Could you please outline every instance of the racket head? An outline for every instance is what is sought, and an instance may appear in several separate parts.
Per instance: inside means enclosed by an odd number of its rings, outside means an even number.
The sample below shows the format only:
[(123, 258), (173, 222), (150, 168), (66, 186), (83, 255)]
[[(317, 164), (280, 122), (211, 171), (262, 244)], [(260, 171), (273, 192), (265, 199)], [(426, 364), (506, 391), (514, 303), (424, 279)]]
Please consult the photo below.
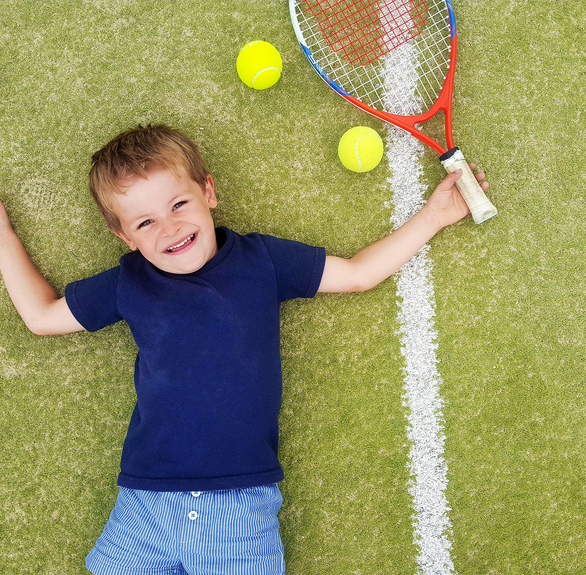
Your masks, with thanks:
[(324, 81), (344, 98), (369, 113), (409, 131), (441, 154), (446, 149), (415, 128), (416, 124), (424, 122), (442, 110), (446, 113), (446, 137), (449, 148), (453, 147), (451, 132), (451, 104), (456, 52), (456, 26), (451, 0), (290, 0), (291, 19), (298, 40), (308, 60)]
[(295, 33), (308, 59), (319, 74), (330, 86), (343, 95), (350, 95), (375, 110), (398, 115), (414, 116), (431, 109), (436, 102), (445, 84), (452, 58), (452, 43), (456, 36), (455, 18), (450, 0), (290, 0), (290, 12)]

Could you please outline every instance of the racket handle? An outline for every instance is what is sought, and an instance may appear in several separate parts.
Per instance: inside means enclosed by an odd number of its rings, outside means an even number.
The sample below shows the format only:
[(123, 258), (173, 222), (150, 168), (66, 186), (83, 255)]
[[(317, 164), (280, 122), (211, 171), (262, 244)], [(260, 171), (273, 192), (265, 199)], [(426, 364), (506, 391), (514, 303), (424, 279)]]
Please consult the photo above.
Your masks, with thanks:
[(477, 225), (497, 214), (497, 209), (489, 200), (480, 186), (463, 155), (459, 148), (456, 147), (443, 154), (440, 158), (441, 163), (449, 174), (461, 168), (463, 174), (456, 183), (456, 186), (469, 207), (473, 218)]

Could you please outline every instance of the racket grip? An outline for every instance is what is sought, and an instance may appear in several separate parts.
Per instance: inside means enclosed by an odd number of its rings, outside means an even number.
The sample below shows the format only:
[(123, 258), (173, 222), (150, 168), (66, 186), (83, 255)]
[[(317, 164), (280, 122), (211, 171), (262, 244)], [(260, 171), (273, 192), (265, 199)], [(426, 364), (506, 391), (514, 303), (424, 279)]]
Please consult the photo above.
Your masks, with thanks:
[(469, 207), (472, 217), (477, 225), (497, 214), (497, 209), (489, 200), (480, 186), (468, 164), (459, 148), (455, 147), (444, 154), (439, 159), (447, 172), (451, 173), (459, 169), (462, 169), (462, 175), (456, 183), (456, 186)]

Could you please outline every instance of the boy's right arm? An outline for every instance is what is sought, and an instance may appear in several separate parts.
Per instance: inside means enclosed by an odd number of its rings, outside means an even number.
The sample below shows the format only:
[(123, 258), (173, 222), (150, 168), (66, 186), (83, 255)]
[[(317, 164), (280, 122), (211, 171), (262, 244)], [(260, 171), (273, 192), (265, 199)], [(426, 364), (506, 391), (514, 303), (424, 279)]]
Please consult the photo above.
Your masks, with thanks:
[(54, 335), (75, 332), (84, 330), (83, 326), (75, 319), (64, 298), (58, 298), (56, 292), (35, 267), (25, 250), (21, 242), (13, 230), (2, 202), (0, 200), (0, 272), (4, 280), (8, 292), (18, 312), (30, 330), (37, 335)]

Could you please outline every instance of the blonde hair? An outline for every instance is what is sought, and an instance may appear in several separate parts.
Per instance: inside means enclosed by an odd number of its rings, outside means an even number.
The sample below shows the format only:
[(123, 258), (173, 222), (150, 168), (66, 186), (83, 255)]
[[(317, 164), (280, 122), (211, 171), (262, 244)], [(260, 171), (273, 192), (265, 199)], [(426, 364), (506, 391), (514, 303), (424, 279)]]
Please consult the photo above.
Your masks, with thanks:
[(209, 173), (195, 143), (181, 131), (162, 124), (150, 125), (143, 127), (139, 125), (118, 135), (92, 156), (92, 165), (89, 175), (89, 190), (109, 228), (115, 231), (121, 231), (120, 220), (112, 209), (113, 194), (125, 193), (122, 181), (132, 177), (146, 178), (150, 170), (163, 168), (171, 170), (175, 175), (182, 166), (193, 181), (205, 187)]

